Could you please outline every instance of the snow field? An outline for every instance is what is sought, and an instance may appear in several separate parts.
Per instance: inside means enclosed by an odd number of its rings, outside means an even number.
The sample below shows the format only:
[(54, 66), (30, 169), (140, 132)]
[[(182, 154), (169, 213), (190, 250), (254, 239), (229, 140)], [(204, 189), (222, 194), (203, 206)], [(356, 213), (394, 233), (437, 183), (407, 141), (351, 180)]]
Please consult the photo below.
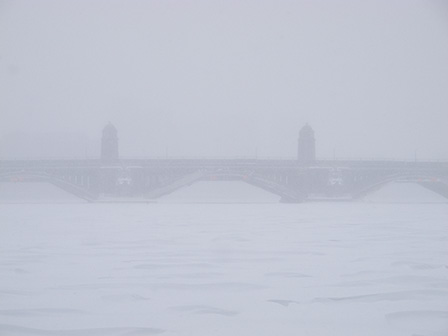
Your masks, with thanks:
[(413, 335), (442, 336), (448, 331), (448, 208), (446, 204), (308, 203), (304, 204), (0, 204), (0, 335), (148, 335), (155, 334), (178, 335), (357, 335)]

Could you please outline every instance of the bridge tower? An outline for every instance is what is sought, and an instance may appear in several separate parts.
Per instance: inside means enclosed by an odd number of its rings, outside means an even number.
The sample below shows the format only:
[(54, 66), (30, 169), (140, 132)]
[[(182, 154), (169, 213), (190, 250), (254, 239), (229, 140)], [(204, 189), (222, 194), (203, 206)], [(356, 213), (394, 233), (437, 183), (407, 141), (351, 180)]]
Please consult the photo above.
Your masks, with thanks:
[(308, 123), (300, 130), (298, 142), (298, 158), (299, 162), (304, 163), (310, 163), (314, 162), (316, 158), (315, 151), (315, 141), (314, 132)]
[(117, 129), (109, 122), (104, 128), (102, 132), (101, 156), (101, 161), (115, 161), (119, 159), (118, 146), (118, 142)]

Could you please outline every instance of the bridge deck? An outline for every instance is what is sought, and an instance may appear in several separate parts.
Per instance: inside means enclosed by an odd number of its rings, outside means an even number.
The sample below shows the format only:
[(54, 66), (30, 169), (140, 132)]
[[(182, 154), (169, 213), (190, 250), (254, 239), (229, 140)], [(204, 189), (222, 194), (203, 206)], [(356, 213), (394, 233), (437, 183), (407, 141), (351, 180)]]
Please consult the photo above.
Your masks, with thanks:
[(252, 159), (230, 158), (223, 159), (219, 158), (144, 158), (140, 159), (124, 159), (114, 162), (104, 162), (99, 159), (40, 159), (18, 160), (0, 160), (0, 168), (12, 168), (57, 167), (78, 167), (87, 168), (123, 166), (128, 167), (189, 167), (260, 167), (297, 167), (330, 168), (385, 168), (418, 168), (429, 169), (433, 168), (437, 169), (444, 168), (448, 169), (448, 162), (440, 161), (412, 161), (378, 160), (317, 160), (310, 164), (304, 164), (294, 159)]

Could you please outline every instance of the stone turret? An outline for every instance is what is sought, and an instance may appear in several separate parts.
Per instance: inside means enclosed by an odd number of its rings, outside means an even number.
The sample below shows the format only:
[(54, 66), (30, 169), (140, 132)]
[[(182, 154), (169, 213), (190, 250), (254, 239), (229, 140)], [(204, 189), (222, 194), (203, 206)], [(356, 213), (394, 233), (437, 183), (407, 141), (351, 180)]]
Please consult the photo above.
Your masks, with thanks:
[(306, 164), (312, 163), (316, 160), (315, 149), (315, 141), (314, 132), (310, 125), (306, 124), (300, 131), (299, 135), (298, 144), (298, 158), (299, 162)]
[(110, 162), (111, 161), (116, 161), (119, 159), (118, 146), (118, 142), (117, 129), (109, 122), (104, 128), (102, 132), (101, 156), (101, 160)]

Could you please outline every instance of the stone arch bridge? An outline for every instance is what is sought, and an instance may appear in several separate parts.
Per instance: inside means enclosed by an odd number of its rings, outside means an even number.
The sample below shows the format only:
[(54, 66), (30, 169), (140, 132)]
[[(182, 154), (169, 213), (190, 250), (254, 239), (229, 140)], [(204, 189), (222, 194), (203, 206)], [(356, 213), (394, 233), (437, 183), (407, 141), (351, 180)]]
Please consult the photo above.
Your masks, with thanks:
[(198, 181), (240, 180), (280, 196), (283, 202), (299, 202), (315, 199), (344, 200), (354, 200), (362, 197), (388, 183), (393, 181), (414, 182), (448, 198), (448, 162), (424, 162), (348, 160), (318, 160), (306, 163), (295, 160), (231, 159), (186, 159), (124, 159), (111, 161), (95, 160), (0, 160), (0, 182), (11, 182), (18, 183), (30, 181), (44, 181), (52, 184), (86, 200), (93, 202), (108, 198), (123, 199), (155, 199)]

